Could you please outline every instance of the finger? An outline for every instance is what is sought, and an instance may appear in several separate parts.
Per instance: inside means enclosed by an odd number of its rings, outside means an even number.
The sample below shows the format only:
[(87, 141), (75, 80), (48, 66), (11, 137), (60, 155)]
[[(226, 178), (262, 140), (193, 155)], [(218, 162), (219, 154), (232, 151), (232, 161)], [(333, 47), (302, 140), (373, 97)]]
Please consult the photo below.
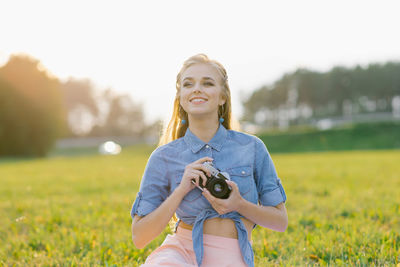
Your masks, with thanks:
[(201, 165), (193, 165), (193, 169), (189, 170), (192, 172), (195, 172), (204, 173), (202, 167), (201, 169)]
[(194, 181), (195, 185), (198, 185), (199, 180), (199, 176), (195, 174), (191, 173), (190, 175), (191, 181)]
[(200, 173), (201, 179), (202, 177), (203, 187), (205, 187), (207, 182), (207, 178), (205, 174), (203, 173), (205, 172), (199, 171)]
[(211, 194), (206, 188), (204, 188), (203, 193), (203, 194), (209, 202), (213, 205), (218, 204), (218, 199)]
[[(199, 170), (192, 170), (193, 173), (199, 177), (203, 178), (202, 179), (202, 183), (203, 187), (205, 187), (207, 179), (207, 178), (204, 173), (205, 172), (203, 172)], [(199, 183), (198, 185), (200, 185)]]
[(204, 157), (202, 158), (201, 158), (193, 162), (194, 163), (201, 164), (207, 161), (213, 161), (213, 158), (209, 157)]
[(191, 180), (190, 186), (190, 190), (194, 189), (196, 187), (195, 182), (194, 180)]
[(202, 193), (205, 198), (212, 204), (212, 197), (213, 197), (206, 188), (204, 188), (203, 193)]
[(203, 193), (203, 194), (205, 197), (216, 211), (217, 211), (218, 214), (222, 214), (226, 213), (224, 205), (223, 205), (219, 202), (224, 200), (222, 200), (217, 198), (212, 195), (211, 194), (205, 187)]
[(231, 190), (239, 191), (239, 189), (237, 185), (234, 181), (228, 180), (226, 180), (227, 184), (233, 189)]
[(207, 174), (207, 176), (211, 176), (211, 173), (207, 167), (201, 164), (196, 165), (197, 168), (201, 170)]
[(200, 170), (206, 173), (208, 177), (209, 176), (212, 174), (210, 172), (204, 165), (200, 164), (195, 164), (191, 166), (193, 167), (191, 168), (198, 170)]
[(205, 172), (207, 175), (207, 176), (211, 176), (211, 173), (207, 167), (203, 165), (201, 165), (201, 170)]

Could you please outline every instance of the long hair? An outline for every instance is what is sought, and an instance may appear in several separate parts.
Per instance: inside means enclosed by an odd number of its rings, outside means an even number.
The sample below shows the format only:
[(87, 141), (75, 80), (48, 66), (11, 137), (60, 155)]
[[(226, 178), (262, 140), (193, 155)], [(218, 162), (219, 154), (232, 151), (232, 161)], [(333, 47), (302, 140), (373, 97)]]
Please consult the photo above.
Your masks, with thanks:
[[(169, 122), (167, 127), (160, 138), (159, 146), (166, 144), (183, 136), (184, 135), (189, 125), (188, 116), (180, 104), (181, 77), (184, 71), (186, 71), (192, 65), (201, 63), (204, 64), (208, 64), (216, 68), (221, 77), (222, 85), (222, 93), (226, 100), (224, 104), (219, 107), (218, 114), (219, 117), (224, 119), (223, 126), (227, 129), (235, 129), (239, 130), (239, 123), (232, 118), (231, 95), (228, 83), (228, 78), (226, 70), (218, 61), (209, 59), (205, 54), (198, 54), (191, 57), (185, 61), (180, 71), (177, 75), (176, 82), (176, 92), (171, 120)], [(182, 125), (182, 118), (187, 122)]]

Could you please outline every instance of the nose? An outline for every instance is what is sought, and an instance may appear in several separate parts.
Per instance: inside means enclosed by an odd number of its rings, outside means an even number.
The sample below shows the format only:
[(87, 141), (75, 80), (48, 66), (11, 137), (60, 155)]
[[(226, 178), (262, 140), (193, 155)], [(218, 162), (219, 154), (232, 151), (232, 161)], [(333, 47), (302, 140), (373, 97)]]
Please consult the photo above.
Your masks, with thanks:
[(202, 90), (201, 84), (200, 83), (196, 83), (194, 87), (193, 86), (193, 91), (196, 92), (201, 92)]

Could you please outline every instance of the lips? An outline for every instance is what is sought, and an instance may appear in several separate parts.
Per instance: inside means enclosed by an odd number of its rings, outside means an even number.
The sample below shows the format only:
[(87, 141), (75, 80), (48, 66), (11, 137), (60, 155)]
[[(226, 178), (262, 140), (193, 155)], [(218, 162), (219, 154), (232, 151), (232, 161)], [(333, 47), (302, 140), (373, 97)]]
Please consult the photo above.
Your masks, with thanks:
[(202, 97), (194, 97), (190, 99), (190, 102), (195, 103), (202, 103), (207, 101), (207, 99)]

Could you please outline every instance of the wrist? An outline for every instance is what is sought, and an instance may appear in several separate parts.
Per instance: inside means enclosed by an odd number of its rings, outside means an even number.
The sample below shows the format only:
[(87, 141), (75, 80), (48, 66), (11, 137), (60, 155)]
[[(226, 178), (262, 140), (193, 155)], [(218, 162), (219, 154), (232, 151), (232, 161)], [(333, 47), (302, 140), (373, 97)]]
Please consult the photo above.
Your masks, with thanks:
[(183, 199), (183, 198), (186, 194), (186, 193), (183, 188), (179, 185), (180, 186), (176, 187), (173, 193), (177, 195), (179, 198)]
[(243, 215), (242, 212), (243, 211), (246, 209), (247, 200), (246, 200), (242, 197), (241, 196), (238, 202), (236, 211), (241, 214)]

